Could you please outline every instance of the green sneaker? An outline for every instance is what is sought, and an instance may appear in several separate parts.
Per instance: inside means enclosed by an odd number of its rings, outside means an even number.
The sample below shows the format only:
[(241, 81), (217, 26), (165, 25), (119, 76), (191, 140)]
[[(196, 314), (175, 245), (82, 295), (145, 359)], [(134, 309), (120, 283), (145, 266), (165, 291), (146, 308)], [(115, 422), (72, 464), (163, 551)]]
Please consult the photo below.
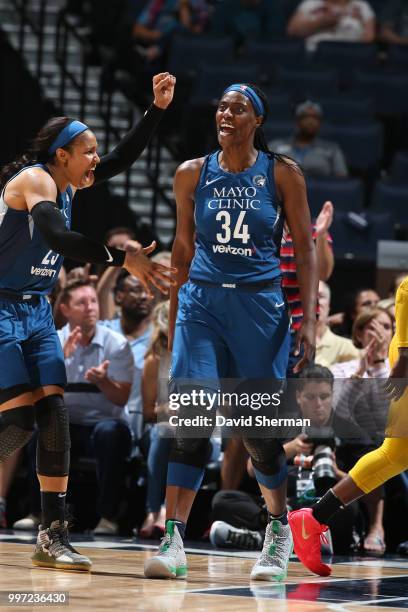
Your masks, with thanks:
[(168, 578), (187, 579), (187, 566), (186, 557), (183, 545), (183, 541), (176, 526), (175, 521), (167, 520), (165, 534), (161, 541), (160, 546), (157, 554), (146, 561), (144, 567), (144, 573), (147, 578)]
[(66, 570), (75, 570), (90, 571), (92, 563), (89, 558), (78, 553), (69, 543), (68, 535), (67, 522), (61, 523), (58, 521), (54, 521), (49, 528), (43, 529), (40, 525), (35, 551), (32, 557), (32, 563), (37, 566)]
[(289, 559), (293, 548), (293, 540), (291, 530), (289, 525), (283, 525), (279, 520), (273, 520), (267, 525), (262, 552), (259, 558), (253, 568), (250, 576), (252, 580), (281, 581), (286, 578)]

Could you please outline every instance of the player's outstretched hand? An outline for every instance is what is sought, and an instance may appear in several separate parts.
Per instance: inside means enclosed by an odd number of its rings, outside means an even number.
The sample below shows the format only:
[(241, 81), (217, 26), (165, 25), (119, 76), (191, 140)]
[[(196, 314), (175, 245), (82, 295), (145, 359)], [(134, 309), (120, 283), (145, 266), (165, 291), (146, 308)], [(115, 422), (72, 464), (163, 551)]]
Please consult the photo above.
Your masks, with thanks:
[(130, 273), (139, 279), (149, 297), (153, 299), (153, 294), (151, 290), (152, 285), (158, 289), (162, 293), (167, 295), (170, 285), (175, 285), (177, 282), (168, 275), (178, 272), (176, 268), (170, 267), (154, 262), (147, 257), (156, 247), (156, 243), (154, 240), (149, 246), (137, 251), (129, 249), (129, 245), (125, 245), (126, 255), (123, 267)]
[(297, 373), (313, 361), (315, 352), (316, 338), (316, 322), (312, 320), (310, 321), (303, 321), (301, 326), (297, 333), (295, 349), (295, 356), (299, 355), (302, 347), (303, 349), (303, 355), (299, 361), (295, 365), (292, 372)]
[(153, 78), (154, 105), (162, 109), (166, 109), (172, 101), (174, 93), (176, 78), (168, 72), (156, 74)]

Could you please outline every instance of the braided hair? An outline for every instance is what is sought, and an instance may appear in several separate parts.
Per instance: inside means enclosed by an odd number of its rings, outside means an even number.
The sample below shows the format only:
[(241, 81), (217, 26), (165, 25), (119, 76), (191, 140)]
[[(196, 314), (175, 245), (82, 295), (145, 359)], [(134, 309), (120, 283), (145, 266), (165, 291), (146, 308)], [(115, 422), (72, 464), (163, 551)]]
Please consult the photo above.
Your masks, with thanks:
[(262, 123), (255, 131), (254, 144), (255, 149), (265, 152), (276, 160), (282, 163), (303, 175), (303, 173), (298, 163), (290, 157), (286, 155), (282, 155), (274, 152), (269, 149), (266, 137), (264, 132), (261, 126), (267, 121), (269, 110), (268, 98), (265, 93), (257, 86), (251, 83), (246, 83), (243, 85), (246, 85), (254, 90), (261, 100), (265, 110)]
[[(72, 120), (70, 117), (54, 117), (49, 120), (40, 130), (30, 144), (26, 152), (14, 161), (5, 166), (0, 173), (0, 191), (11, 178), (24, 167), (38, 163), (43, 163), (55, 161), (55, 154), (49, 155), (48, 150), (58, 135)], [(69, 143), (62, 148), (70, 152), (72, 144), (73, 143)]]

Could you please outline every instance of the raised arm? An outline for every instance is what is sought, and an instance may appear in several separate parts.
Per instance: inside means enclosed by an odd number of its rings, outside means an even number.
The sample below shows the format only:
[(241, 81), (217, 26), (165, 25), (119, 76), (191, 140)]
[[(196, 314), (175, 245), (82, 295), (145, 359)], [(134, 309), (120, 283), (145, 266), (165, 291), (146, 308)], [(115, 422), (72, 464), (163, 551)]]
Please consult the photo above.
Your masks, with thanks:
[(111, 152), (101, 157), (101, 160), (94, 172), (94, 184), (107, 180), (120, 173), (126, 170), (138, 159), (148, 144), (156, 129), (166, 109), (173, 99), (174, 89), (176, 80), (175, 77), (166, 72), (153, 76), (153, 84), (154, 102), (139, 122), (131, 129)]
[(178, 271), (175, 277), (176, 283), (170, 290), (169, 331), (169, 336), (168, 347), (171, 352), (172, 349), (178, 304), (178, 290), (187, 280), (191, 263), (195, 249), (194, 244), (195, 232), (194, 209), (194, 192), (199, 179), (200, 172), (203, 162), (203, 158), (184, 162), (177, 169), (174, 181), (174, 191), (177, 207), (177, 223), (176, 234), (172, 250), (171, 265), (177, 268)]
[(276, 162), (275, 167), (275, 180), (283, 205), (285, 214), (294, 245), (297, 277), (299, 282), (300, 294), (304, 316), (302, 324), (297, 334), (295, 354), (299, 352), (302, 344), (304, 349), (304, 355), (294, 368), (294, 372), (298, 372), (312, 360), (314, 355), (316, 339), (316, 306), (318, 286), (318, 275), (316, 251), (312, 236), (310, 212), (308, 207), (304, 177), (296, 164), (288, 159), (288, 163)]

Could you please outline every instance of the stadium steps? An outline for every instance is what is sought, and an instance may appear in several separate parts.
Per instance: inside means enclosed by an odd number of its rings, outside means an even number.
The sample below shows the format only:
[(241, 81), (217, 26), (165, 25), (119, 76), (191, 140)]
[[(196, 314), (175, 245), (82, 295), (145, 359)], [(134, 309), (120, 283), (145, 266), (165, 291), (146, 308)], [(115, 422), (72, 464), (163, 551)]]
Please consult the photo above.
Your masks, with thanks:
[[(46, 97), (59, 106), (60, 84), (60, 70), (55, 58), (55, 44), (56, 24), (58, 12), (65, 4), (65, 0), (48, 0), (44, 32), (42, 73), (40, 81)], [(152, 200), (152, 188), (146, 178), (146, 152), (133, 166), (130, 175), (129, 206), (141, 222), (150, 223)], [(104, 121), (99, 109), (99, 89), (100, 67), (91, 66), (87, 78), (88, 91), (85, 120), (92, 128), (101, 144), (101, 153), (103, 153), (104, 133)], [(7, 34), (12, 45), (18, 49), (20, 26), (13, 4), (8, 0), (0, 0), (0, 19), (1, 27)], [(165, 244), (170, 242), (174, 234), (174, 218), (168, 206), (159, 200), (156, 211), (156, 232), (160, 240)], [(128, 127), (129, 102), (117, 91), (112, 98), (112, 125), (123, 134)], [(163, 147), (160, 185), (167, 197), (172, 199), (172, 181), (175, 167), (175, 163), (168, 151)], [(78, 117), (80, 110), (80, 93), (67, 78), (64, 99), (64, 112), (67, 116)], [(28, 69), (36, 76), (36, 61), (37, 39), (29, 27), (25, 25), (25, 41), (24, 56)], [(81, 49), (79, 43), (71, 37), (67, 49), (67, 64), (70, 72), (79, 76), (81, 72)], [(113, 178), (110, 182), (113, 192), (125, 197), (126, 176), (123, 174)], [(34, 19), (38, 16), (39, 3), (32, 0), (27, 7)], [(85, 35), (86, 29), (80, 27), (80, 32)], [(136, 118), (140, 112), (135, 109)], [(111, 138), (111, 148), (115, 140)], [(71, 18), (75, 24), (75, 17)]]

